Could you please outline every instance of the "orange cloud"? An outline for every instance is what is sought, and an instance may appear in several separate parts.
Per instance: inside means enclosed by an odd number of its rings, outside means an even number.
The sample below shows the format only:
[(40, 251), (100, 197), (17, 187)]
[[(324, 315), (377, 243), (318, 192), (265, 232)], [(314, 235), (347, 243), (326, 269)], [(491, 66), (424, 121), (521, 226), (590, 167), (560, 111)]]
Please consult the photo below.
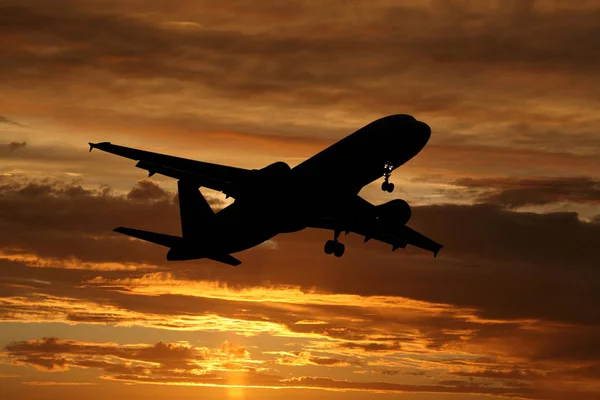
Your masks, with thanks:
[[(176, 344), (159, 342), (155, 345), (119, 345), (112, 343), (96, 343), (47, 338), (40, 340), (34, 340), (10, 343), (6, 348), (6, 356), (15, 363), (28, 364), (51, 371), (58, 367), (64, 370), (73, 367), (99, 369), (108, 374), (100, 378), (111, 380), (138, 383), (146, 383), (178, 385), (227, 386), (233, 382), (229, 372), (220, 369), (218, 365), (235, 360), (238, 364), (247, 360), (251, 356), (244, 350), (227, 342), (218, 349), (199, 348), (186, 344)], [(260, 387), (315, 388), (331, 390), (351, 390), (379, 392), (383, 391), (398, 392), (465, 393), (498, 395), (519, 394), (523, 398), (540, 398), (531, 389), (507, 386), (493, 387), (460, 381), (441, 382), (437, 385), (413, 385), (383, 382), (357, 382), (327, 378), (301, 376), (289, 378), (258, 372), (253, 368), (247, 368), (244, 373), (242, 387)], [(289, 353), (285, 357), (292, 356), (320, 366), (329, 366), (340, 365), (340, 361), (301, 353), (297, 354)], [(76, 385), (81, 384), (76, 382), (30, 381), (24, 383), (30, 385)], [(290, 364), (289, 360), (279, 359), (282, 364)], [(291, 365), (305, 365), (294, 361)]]
[(72, 382), (52, 381), (25, 381), (27, 382), (22, 382), (23, 384), (33, 386), (84, 386), (97, 385), (97, 383), (85, 382)]
[(250, 356), (244, 347), (234, 345), (227, 341), (219, 348), (213, 349), (196, 347), (188, 344), (159, 342), (154, 345), (118, 345), (114, 343), (103, 343), (81, 342), (51, 338), (45, 338), (41, 340), (33, 340), (11, 343), (5, 347), (5, 356), (17, 364), (29, 364), (46, 371), (67, 370), (71, 367), (90, 368), (99, 368), (111, 373), (138, 373), (144, 375), (170, 373), (177, 375), (182, 371), (192, 375), (202, 373), (208, 373), (213, 370), (222, 368), (221, 365), (235, 361), (238, 365), (242, 365), (249, 360)]

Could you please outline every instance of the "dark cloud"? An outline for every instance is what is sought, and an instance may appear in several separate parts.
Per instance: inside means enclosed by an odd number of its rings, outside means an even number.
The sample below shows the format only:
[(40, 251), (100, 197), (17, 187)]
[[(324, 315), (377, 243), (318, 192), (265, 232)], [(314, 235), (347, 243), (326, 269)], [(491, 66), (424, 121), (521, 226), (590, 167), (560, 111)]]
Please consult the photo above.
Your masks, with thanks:
[(472, 378), (480, 378), (488, 380), (495, 380), (499, 379), (514, 382), (521, 381), (534, 382), (541, 382), (547, 379), (558, 380), (562, 382), (569, 382), (585, 380), (597, 380), (600, 376), (600, 366), (594, 358), (587, 363), (582, 366), (569, 368), (559, 367), (550, 371), (541, 372), (529, 369), (518, 368), (506, 369), (502, 370), (498, 369), (486, 369), (471, 371), (460, 371), (452, 373), (455, 375)]
[(391, 343), (381, 342), (365, 343), (347, 342), (339, 345), (343, 348), (354, 349), (359, 349), (368, 352), (396, 352), (402, 350), (402, 346), (399, 342)]
[(547, 374), (548, 377), (553, 379), (568, 380), (577, 380), (582, 378), (582, 377), (597, 381), (600, 377), (600, 364), (592, 360), (593, 361), (585, 365), (579, 367), (562, 369), (557, 371), (551, 372)]
[(292, 386), (307, 387), (324, 388), (346, 390), (369, 390), (381, 392), (418, 392), (441, 393), (465, 393), (480, 394), (514, 396), (525, 398), (538, 398), (529, 388), (504, 387), (488, 387), (475, 384), (468, 385), (461, 381), (448, 382), (447, 386), (442, 382), (440, 386), (430, 385), (418, 385), (402, 384), (383, 382), (357, 382), (327, 378), (311, 377), (299, 377), (285, 380), (286, 385)]
[(397, 375), (401, 373), (401, 371), (399, 370), (390, 370), (386, 369), (384, 370), (380, 370), (375, 372), (384, 375)]
[(390, 370), (379, 370), (373, 372), (378, 373), (385, 375), (396, 375), (399, 373), (406, 375), (419, 376), (427, 376), (427, 373), (424, 371), (415, 371), (417, 372), (410, 371)]
[(127, 198), (134, 201), (139, 200), (143, 201), (154, 200), (163, 200), (172, 198), (173, 194), (170, 193), (161, 188), (159, 185), (152, 181), (148, 180), (142, 180), (137, 182), (130, 192), (127, 194)]
[(160, 374), (165, 373), (177, 374), (179, 369), (189, 373), (193, 370), (206, 369), (200, 363), (210, 361), (228, 360), (230, 356), (237, 358), (247, 358), (244, 347), (236, 352), (229, 351), (230, 347), (238, 348), (226, 342), (222, 349), (213, 350), (182, 344), (158, 342), (154, 345), (144, 345), (122, 346), (112, 343), (89, 343), (53, 338), (44, 338), (40, 340), (33, 340), (9, 343), (5, 348), (6, 354), (13, 362), (31, 364), (47, 370), (64, 370), (71, 366), (98, 368), (114, 374), (133, 373), (143, 374), (148, 373)]
[[(35, 81), (40, 83), (36, 91), (53, 95), (59, 87), (66, 87), (63, 106), (57, 105), (52, 115), (66, 121), (88, 120), (88, 127), (105, 123), (117, 103), (127, 105), (146, 96), (188, 98), (189, 110), (173, 107), (180, 125), (187, 125), (185, 136), (199, 126), (241, 131), (300, 133), (324, 128), (314, 122), (323, 118), (321, 109), (335, 103), (338, 112), (366, 119), (400, 110), (433, 117), (442, 114), (463, 120), (468, 115), (470, 124), (434, 122), (434, 132), (442, 132), (447, 139), (506, 141), (513, 145), (562, 149), (546, 136), (550, 128), (565, 138), (578, 134), (577, 149), (597, 150), (597, 119), (582, 108), (578, 112), (548, 115), (547, 110), (521, 107), (512, 98), (564, 103), (584, 96), (593, 104), (600, 80), (594, 66), (598, 33), (597, 6), (561, 8), (542, 2), (524, 12), (466, 2), (452, 6), (385, 2), (318, 5), (301, 1), (257, 7), (254, 2), (244, 1), (225, 7), (209, 1), (183, 5), (178, 2), (169, 7), (153, 2), (142, 16), (133, 4), (108, 2), (101, 7), (95, 2), (52, 1), (53, 6), (38, 8), (35, 1), (4, 3), (2, 31), (12, 39), (3, 47), (4, 73), (19, 97)], [(254, 109), (239, 109), (238, 99), (248, 99), (276, 109), (281, 117), (256, 122)], [(205, 112), (198, 99), (217, 96), (223, 109), (235, 109), (237, 114)], [(128, 125), (137, 118), (146, 118), (148, 126), (156, 116), (126, 108), (119, 119)], [(76, 100), (71, 95), (91, 97), (106, 106), (74, 111)], [(505, 135), (515, 127), (528, 122), (527, 144), (522, 141), (524, 134)], [(488, 126), (492, 120), (503, 124), (503, 135)], [(570, 127), (568, 134), (556, 125), (557, 118)], [(336, 15), (336, 24), (323, 15)], [(336, 118), (345, 127), (349, 118)], [(449, 134), (467, 130), (469, 135)], [(298, 119), (298, 108), (305, 117)], [(240, 21), (240, 13), (249, 17)]]
[(8, 146), (9, 152), (13, 152), (21, 148), (23, 148), (28, 144), (25, 142), (11, 142)]
[[(6, 178), (0, 181), (0, 224), (2, 228), (0, 239), (5, 250), (16, 249), (31, 249), (39, 256), (64, 258), (74, 257), (83, 260), (105, 261), (114, 260), (115, 250), (128, 242), (124, 240), (113, 240), (118, 235), (111, 233), (116, 226), (128, 226), (157, 229), (155, 223), (172, 233), (179, 234), (178, 213), (173, 197), (162, 194), (163, 198), (152, 198), (147, 195), (145, 200), (141, 195), (139, 184), (130, 192), (137, 195), (136, 201), (132, 201), (128, 196), (113, 194), (108, 186), (95, 189), (84, 188), (79, 182), (33, 181), (25, 181)], [(131, 260), (142, 255), (135, 250), (122, 248), (123, 261)], [(153, 195), (161, 193), (157, 185), (152, 185)], [(149, 256), (160, 254), (150, 250)], [(106, 237), (106, 240), (97, 240), (98, 236)]]
[[(107, 186), (84, 188), (81, 181), (32, 180), (4, 177), (0, 182), (0, 242), (6, 251), (30, 249), (38, 256), (67, 259), (71, 257), (88, 261), (147, 262), (164, 263), (164, 249), (153, 246), (149, 249), (147, 244), (139, 241), (132, 243), (128, 238), (111, 232), (116, 226), (127, 226), (173, 234), (180, 235), (179, 213), (177, 196), (161, 188), (157, 183), (147, 180), (138, 181), (127, 195), (116, 194)], [(208, 195), (209, 204), (217, 210), (223, 207), (223, 201)]]
[(27, 146), (27, 142), (23, 142), (13, 141), (7, 144), (0, 144), (0, 157), (4, 158), (8, 156), (12, 157), (14, 152)]
[(347, 366), (353, 364), (361, 364), (356, 359), (336, 357), (326, 357), (313, 355), (309, 352), (303, 352), (298, 351), (294, 352), (283, 352), (277, 362), (278, 364), (287, 365), (295, 365), (299, 366), (312, 364), (314, 365), (330, 367), (337, 366)]
[[(443, 252), (436, 260), (416, 248), (392, 254), (387, 247), (377, 243), (364, 245), (358, 236), (350, 235), (346, 239), (350, 256), (338, 264), (324, 258), (320, 250), (329, 233), (311, 230), (277, 237), (278, 251), (256, 248), (240, 254), (245, 267), (235, 272), (204, 261), (170, 263), (165, 260), (163, 248), (112, 233), (115, 226), (128, 226), (179, 235), (179, 213), (174, 199), (135, 202), (106, 188), (89, 190), (76, 183), (24, 182), (4, 179), (0, 184), (0, 223), (2, 227), (0, 238), (5, 253), (13, 260), (30, 254), (47, 259), (29, 262), (60, 267), (61, 261), (74, 259), (81, 263), (129, 263), (144, 264), (184, 274), (190, 279), (207, 279), (225, 282), (234, 287), (261, 286), (266, 283), (297, 286), (308, 289), (316, 287), (328, 292), (367, 295), (392, 295), (475, 308), (491, 318), (539, 318), (566, 322), (598, 324), (600, 316), (592, 305), (599, 301), (595, 286), (600, 260), (594, 246), (600, 237), (599, 224), (579, 221), (574, 213), (536, 214), (516, 213), (491, 205), (458, 206), (454, 205), (415, 207), (410, 225), (445, 245)], [(371, 269), (377, 254), (377, 274)], [(520, 293), (518, 297), (505, 297), (507, 292)], [(284, 262), (289, 268), (276, 268)], [(36, 274), (30, 274), (27, 279), (36, 279)], [(99, 268), (98, 264), (93, 264), (86, 268)], [(290, 259), (287, 254), (299, 255)], [(307, 274), (296, 274), (303, 269)]]
[(509, 178), (498, 178), (482, 179), (464, 178), (457, 180), (453, 184), (484, 192), (479, 196), (482, 202), (491, 203), (513, 208), (530, 205), (542, 205), (563, 202), (591, 204), (600, 204), (600, 181), (587, 177), (566, 177), (564, 178), (545, 178), (531, 179)]
[[(230, 87), (240, 91), (272, 90), (287, 82), (306, 84), (330, 83), (351, 78), (350, 72), (338, 71), (338, 78), (322, 67), (333, 67), (323, 63), (330, 54), (348, 56), (354, 52), (366, 57), (381, 54), (375, 67), (378, 72), (392, 73), (392, 61), (398, 61), (398, 57), (432, 59), (444, 64), (461, 62), (483, 64), (554, 68), (576, 67), (593, 73), (593, 59), (598, 27), (596, 23), (598, 9), (572, 10), (567, 13), (555, 8), (544, 13), (534, 9), (527, 13), (502, 13), (487, 7), (468, 7), (450, 9), (446, 7), (394, 6), (381, 2), (369, 5), (367, 18), (355, 20), (356, 24), (342, 24), (317, 36), (310, 28), (321, 23), (320, 16), (306, 2), (293, 2), (280, 10), (282, 19), (295, 17), (308, 24), (275, 36), (267, 29), (248, 26), (233, 17), (250, 10), (254, 24), (268, 18), (273, 21), (273, 7), (256, 8), (251, 2), (238, 2), (235, 7), (218, 8), (211, 2), (200, 3), (188, 9), (186, 17), (195, 19), (199, 25), (197, 29), (176, 29), (176, 24), (168, 24), (173, 17), (183, 17), (184, 8), (175, 4), (163, 19), (133, 17), (134, 9), (113, 3), (99, 10), (87, 1), (60, 14), (52, 8), (42, 10), (31, 7), (37, 2), (20, 2), (21, 7), (4, 6), (4, 28), (6, 32), (29, 35), (33, 32), (45, 35), (52, 31), (55, 44), (87, 43), (82, 49), (69, 48), (55, 54), (34, 54), (23, 52), (23, 56), (52, 67), (67, 62), (73, 67), (102, 65), (122, 74), (135, 73), (137, 77), (147, 74), (167, 74), (189, 79), (201, 77), (200, 72), (215, 74), (204, 78), (227, 78), (221, 87)], [(228, 76), (226, 68), (236, 56), (254, 56), (264, 58), (262, 69), (245, 62), (233, 71), (239, 73), (259, 72), (253, 79), (243, 79), (238, 75)], [(185, 66), (181, 51), (187, 43), (189, 47), (187, 57), (208, 56), (208, 62), (221, 62), (221, 70), (196, 70)], [(298, 57), (303, 50), (310, 50), (312, 70), (305, 68), (275, 68), (274, 62), (301, 62), (300, 67), (308, 66), (309, 60)], [(351, 18), (352, 6), (330, 5), (332, 11), (342, 11), (341, 19)], [(361, 37), (346, 34), (358, 27), (369, 30)], [(174, 56), (177, 63), (169, 70), (165, 63), (167, 56)], [(229, 24), (214, 24), (219, 11)], [(480, 23), (469, 28), (465, 15)], [(204, 25), (203, 15), (210, 15), (213, 23)], [(229, 58), (215, 58), (216, 54), (230, 54)], [(301, 8), (302, 12), (294, 13), (294, 8)], [(366, 70), (354, 69), (359, 75)], [(522, 19), (516, 24), (515, 15)], [(158, 56), (147, 62), (152, 54)], [(352, 62), (359, 63), (358, 59), (350, 58)], [(416, 30), (416, 25), (427, 30)], [(102, 30), (106, 35), (95, 35)], [(53, 1), (57, 4), (71, 2)]]
[(535, 149), (520, 149), (515, 147), (459, 145), (455, 143), (447, 143), (443, 145), (430, 144), (416, 157), (403, 167), (410, 169), (416, 167), (427, 169), (440, 170), (437, 178), (447, 183), (451, 183), (454, 174), (458, 173), (461, 177), (472, 177), (475, 171), (479, 175), (496, 177), (506, 175), (517, 177), (528, 176), (546, 176), (550, 174), (557, 176), (568, 175), (579, 176), (584, 175), (588, 177), (598, 178), (598, 161), (596, 156), (583, 154), (578, 155), (566, 152), (556, 152), (542, 151)]
[(512, 380), (536, 380), (544, 377), (544, 375), (534, 371), (530, 370), (515, 369), (505, 370), (495, 370), (485, 370), (470, 372), (456, 372), (455, 375), (477, 378), (495, 379)]
[(14, 125), (15, 126), (22, 127), (24, 126), (18, 123), (4, 116), (0, 116), (0, 124)]

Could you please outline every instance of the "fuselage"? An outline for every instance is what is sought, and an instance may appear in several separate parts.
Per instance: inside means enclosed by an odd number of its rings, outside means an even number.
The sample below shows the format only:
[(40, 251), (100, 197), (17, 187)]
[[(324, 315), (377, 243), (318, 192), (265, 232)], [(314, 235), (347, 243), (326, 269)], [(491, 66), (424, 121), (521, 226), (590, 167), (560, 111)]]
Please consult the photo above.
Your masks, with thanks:
[(428, 125), (416, 120), (411, 116), (399, 114), (385, 117), (372, 122), (311, 158), (291, 169), (281, 162), (274, 166), (274, 173), (257, 171), (260, 182), (229, 206), (217, 213), (209, 233), (199, 241), (204, 249), (197, 249), (200, 255), (205, 251), (229, 254), (245, 250), (267, 241), (279, 233), (293, 232), (306, 228), (311, 218), (342, 213), (360, 200), (358, 193), (362, 187), (382, 177), (386, 166), (392, 170), (402, 165), (419, 153), (429, 139), (431, 131)]

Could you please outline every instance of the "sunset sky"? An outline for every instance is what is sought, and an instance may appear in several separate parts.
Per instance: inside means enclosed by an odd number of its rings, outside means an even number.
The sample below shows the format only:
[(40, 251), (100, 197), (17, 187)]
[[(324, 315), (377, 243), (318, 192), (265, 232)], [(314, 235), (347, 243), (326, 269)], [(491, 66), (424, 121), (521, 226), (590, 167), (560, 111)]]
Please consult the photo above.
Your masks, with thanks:
[[(201, 399), (470, 400), (489, 399), (600, 400), (600, 0), (569, 0), (0, 0), (0, 399)], [(102, 141), (243, 168), (261, 168), (279, 159), (293, 166), (377, 118), (396, 113), (409, 114), (431, 126), (432, 137), (422, 152), (391, 175), (397, 190), (392, 194), (380, 191), (381, 179), (364, 188), (360, 195), (376, 204), (402, 197), (413, 206), (411, 226), (445, 246), (437, 258), (416, 248), (391, 252), (391, 247), (351, 234), (344, 238), (346, 255), (338, 259), (322, 253), (331, 232), (313, 229), (279, 236), (237, 256), (244, 264), (233, 267), (205, 260), (167, 263), (164, 248), (114, 233), (112, 228), (126, 226), (179, 235), (180, 229), (175, 180), (157, 175), (150, 178), (131, 161), (98, 151), (88, 154), (88, 142)], [(219, 193), (201, 189), (216, 210), (232, 202)]]

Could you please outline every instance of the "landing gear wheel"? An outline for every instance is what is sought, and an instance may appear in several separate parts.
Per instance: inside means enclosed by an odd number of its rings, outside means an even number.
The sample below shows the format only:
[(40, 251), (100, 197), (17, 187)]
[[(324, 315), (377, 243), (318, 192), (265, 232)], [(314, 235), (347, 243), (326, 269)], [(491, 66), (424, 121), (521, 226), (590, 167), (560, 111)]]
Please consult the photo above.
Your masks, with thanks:
[(328, 255), (333, 253), (336, 247), (336, 242), (335, 242), (332, 240), (328, 240), (325, 244), (324, 248), (324, 252)]
[(344, 254), (345, 250), (345, 245), (341, 243), (337, 242), (333, 253), (335, 257), (340, 257)]
[(386, 162), (384, 166), (384, 170), (383, 174), (384, 180), (381, 187), (382, 191), (391, 193), (394, 189), (394, 184), (389, 182), (389, 179), (394, 168), (392, 163), (390, 162)]

